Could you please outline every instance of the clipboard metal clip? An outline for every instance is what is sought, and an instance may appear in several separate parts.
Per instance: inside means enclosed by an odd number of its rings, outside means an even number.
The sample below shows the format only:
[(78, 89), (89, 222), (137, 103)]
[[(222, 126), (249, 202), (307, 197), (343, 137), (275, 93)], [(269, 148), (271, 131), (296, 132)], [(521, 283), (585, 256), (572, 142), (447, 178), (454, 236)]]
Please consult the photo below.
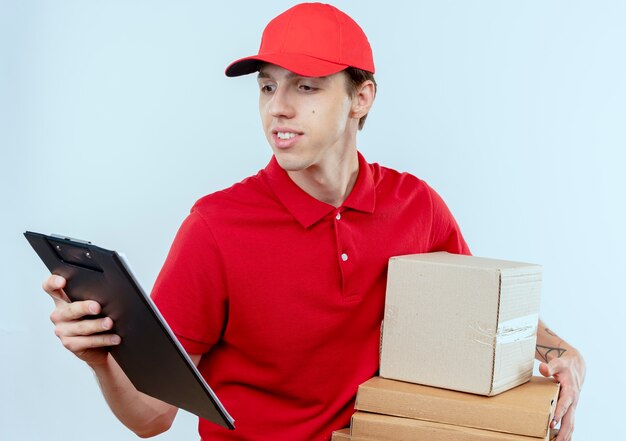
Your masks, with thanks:
[(50, 236), (58, 239), (67, 240), (87, 245), (93, 244), (89, 241), (74, 238), (63, 235), (57, 234), (50, 234)]

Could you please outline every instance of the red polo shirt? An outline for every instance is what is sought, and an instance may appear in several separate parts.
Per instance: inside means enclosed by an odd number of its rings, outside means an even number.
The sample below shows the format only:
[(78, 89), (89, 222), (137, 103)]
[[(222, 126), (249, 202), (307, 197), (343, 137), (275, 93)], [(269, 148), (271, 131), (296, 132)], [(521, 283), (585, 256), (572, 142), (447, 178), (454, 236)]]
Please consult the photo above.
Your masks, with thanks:
[(236, 421), (236, 431), (230, 431), (201, 419), (198, 427), (203, 440), (251, 440), (292, 441), (329, 440), (332, 431), (348, 426), (358, 385), (376, 374), (379, 360), (380, 327), (383, 314), (388, 259), (392, 256), (443, 250), (454, 253), (470, 253), (457, 225), (442, 199), (424, 182), (411, 175), (366, 162), (359, 153), (359, 174), (353, 190), (340, 209), (316, 200), (297, 187), (273, 157), (266, 169), (227, 189), (199, 199), (180, 228), (151, 296), (189, 354), (204, 354), (198, 368)]

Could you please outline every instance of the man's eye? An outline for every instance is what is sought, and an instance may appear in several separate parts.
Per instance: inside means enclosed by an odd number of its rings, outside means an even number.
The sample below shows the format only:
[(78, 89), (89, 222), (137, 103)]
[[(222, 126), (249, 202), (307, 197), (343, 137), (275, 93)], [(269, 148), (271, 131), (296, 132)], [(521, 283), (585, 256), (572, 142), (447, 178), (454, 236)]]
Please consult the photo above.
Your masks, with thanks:
[(312, 86), (305, 84), (301, 84), (299, 87), (301, 91), (310, 92), (316, 90), (316, 88)]
[(261, 92), (266, 93), (270, 93), (274, 91), (275, 90), (275, 86), (270, 84), (264, 84), (266, 85), (261, 85)]

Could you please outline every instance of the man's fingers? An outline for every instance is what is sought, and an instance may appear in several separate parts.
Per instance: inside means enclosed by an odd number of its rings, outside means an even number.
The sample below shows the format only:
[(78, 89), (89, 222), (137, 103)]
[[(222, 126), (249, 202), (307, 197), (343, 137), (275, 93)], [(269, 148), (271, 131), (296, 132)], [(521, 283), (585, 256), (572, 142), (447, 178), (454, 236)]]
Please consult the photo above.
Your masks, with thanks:
[(557, 437), (556, 441), (571, 441), (574, 429), (574, 422), (575, 406), (571, 406), (568, 411), (563, 417), (560, 428), (558, 437)]
[(574, 401), (573, 395), (570, 393), (562, 393), (559, 397), (555, 411), (554, 417), (554, 421), (552, 427), (558, 424), (561, 420), (568, 412)]
[(67, 302), (71, 301), (67, 296), (63, 290), (66, 284), (66, 279), (60, 276), (56, 275), (51, 275), (43, 282), (42, 287), (55, 301), (60, 300)]
[(543, 362), (539, 364), (539, 372), (545, 377), (550, 377), (553, 375), (551, 370), (548, 364)]
[(66, 279), (61, 276), (56, 275), (52, 274), (46, 279), (44, 281), (42, 286), (46, 292), (50, 292), (64, 288), (66, 283)]
[(91, 315), (96, 315), (100, 313), (101, 309), (100, 305), (94, 301), (79, 301), (71, 303), (58, 304), (50, 316), (51, 321), (56, 324), (63, 322), (77, 320), (83, 317)]
[(83, 336), (87, 336), (104, 332), (113, 328), (113, 320), (107, 317), (106, 318), (90, 320), (80, 320), (69, 322), (61, 322), (56, 325), (55, 330), (55, 334), (60, 338), (64, 337)]
[(115, 334), (101, 334), (99, 335), (83, 336), (61, 337), (61, 341), (64, 347), (74, 353), (79, 354), (89, 349), (101, 348), (109, 346), (113, 346), (117, 345), (121, 342), (121, 338)]
[(567, 372), (567, 367), (566, 362), (562, 359), (558, 358), (554, 358), (548, 363), (540, 363), (539, 367), (539, 371), (543, 376), (548, 377), (555, 377), (556, 380), (560, 382), (562, 374)]

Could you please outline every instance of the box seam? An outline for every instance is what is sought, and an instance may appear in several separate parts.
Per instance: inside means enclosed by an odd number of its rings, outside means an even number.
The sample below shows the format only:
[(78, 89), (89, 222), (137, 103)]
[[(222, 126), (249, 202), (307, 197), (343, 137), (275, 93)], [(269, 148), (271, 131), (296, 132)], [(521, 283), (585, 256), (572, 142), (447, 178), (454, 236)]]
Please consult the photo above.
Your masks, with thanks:
[[(493, 351), (492, 351), (491, 374), (491, 379), (489, 387), (488, 394), (490, 396), (494, 390), (495, 374), (497, 342), (497, 331), (494, 335), (492, 345)], [(500, 322), (500, 313), (502, 297), (502, 271), (498, 269), (498, 296), (496, 318), (496, 332)]]

